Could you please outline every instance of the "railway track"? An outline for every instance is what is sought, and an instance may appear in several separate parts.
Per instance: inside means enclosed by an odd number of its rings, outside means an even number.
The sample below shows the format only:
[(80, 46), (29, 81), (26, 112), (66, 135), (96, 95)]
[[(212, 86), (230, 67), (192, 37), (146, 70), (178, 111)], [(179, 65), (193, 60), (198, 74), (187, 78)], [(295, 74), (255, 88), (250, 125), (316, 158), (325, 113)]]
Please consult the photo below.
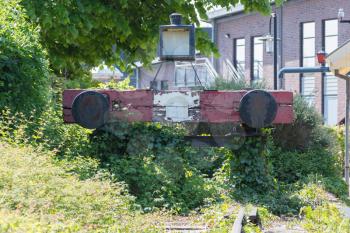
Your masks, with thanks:
[(198, 225), (189, 223), (179, 222), (167, 222), (165, 228), (166, 232), (173, 233), (198, 233), (209, 232), (209, 227), (205, 225)]
[(231, 206), (227, 211), (222, 217), (213, 222), (209, 222), (205, 223), (188, 220), (185, 219), (187, 218), (177, 219), (173, 221), (169, 221), (165, 223), (165, 232), (174, 233), (200, 233), (209, 232), (212, 230), (218, 230), (223, 220), (234, 219), (234, 224), (232, 221), (230, 226), (223, 231), (233, 233), (239, 233), (242, 231), (242, 227), (244, 219), (244, 217), (251, 218), (251, 210), (248, 214), (242, 206), (237, 209), (237, 206)]

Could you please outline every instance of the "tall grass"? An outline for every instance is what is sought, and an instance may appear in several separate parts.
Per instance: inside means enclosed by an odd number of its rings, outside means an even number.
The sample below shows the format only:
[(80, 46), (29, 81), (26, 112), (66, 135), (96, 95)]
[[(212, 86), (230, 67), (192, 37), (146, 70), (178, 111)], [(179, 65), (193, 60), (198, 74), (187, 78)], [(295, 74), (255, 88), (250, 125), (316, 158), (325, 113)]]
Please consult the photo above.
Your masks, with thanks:
[(149, 232), (157, 231), (156, 227), (151, 227), (152, 224), (146, 224), (147, 216), (141, 218), (139, 213), (133, 209), (133, 198), (128, 195), (123, 184), (119, 183), (112, 183), (107, 180), (102, 180), (97, 177), (89, 179), (82, 180), (76, 175), (68, 173), (65, 169), (54, 163), (50, 153), (37, 151), (29, 147), (16, 147), (0, 142), (0, 232), (138, 232), (139, 230)]

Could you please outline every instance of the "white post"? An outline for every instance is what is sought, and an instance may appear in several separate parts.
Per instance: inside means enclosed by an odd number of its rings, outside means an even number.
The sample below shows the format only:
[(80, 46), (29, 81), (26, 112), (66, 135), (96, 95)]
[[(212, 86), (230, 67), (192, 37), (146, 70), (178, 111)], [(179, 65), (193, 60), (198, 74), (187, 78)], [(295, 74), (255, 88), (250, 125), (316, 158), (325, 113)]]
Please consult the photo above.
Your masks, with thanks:
[(346, 107), (345, 126), (345, 159), (344, 163), (345, 173), (345, 180), (348, 185), (349, 188), (348, 193), (350, 195), (349, 175), (349, 111), (350, 105), (349, 107), (350, 101), (350, 80), (348, 79), (346, 79)]

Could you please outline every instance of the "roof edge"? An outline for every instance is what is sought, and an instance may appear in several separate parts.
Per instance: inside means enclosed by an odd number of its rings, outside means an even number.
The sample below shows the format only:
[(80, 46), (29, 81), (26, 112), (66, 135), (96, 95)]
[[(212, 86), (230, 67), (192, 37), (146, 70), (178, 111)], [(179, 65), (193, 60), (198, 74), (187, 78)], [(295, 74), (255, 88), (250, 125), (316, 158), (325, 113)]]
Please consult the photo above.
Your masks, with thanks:
[(238, 4), (235, 6), (233, 6), (228, 9), (226, 8), (222, 8), (216, 9), (212, 11), (207, 12), (208, 19), (213, 20), (224, 17), (228, 16), (232, 14), (244, 12), (244, 7), (242, 4)]

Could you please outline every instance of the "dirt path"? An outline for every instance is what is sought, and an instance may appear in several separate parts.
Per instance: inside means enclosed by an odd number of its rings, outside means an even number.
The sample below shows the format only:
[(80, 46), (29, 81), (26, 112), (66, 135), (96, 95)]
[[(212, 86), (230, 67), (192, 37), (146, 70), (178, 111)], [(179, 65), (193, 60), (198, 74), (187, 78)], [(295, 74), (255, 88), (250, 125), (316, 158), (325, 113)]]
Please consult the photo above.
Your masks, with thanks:
[(336, 206), (340, 212), (341, 212), (344, 218), (346, 218), (350, 219), (350, 207), (345, 204), (335, 197), (333, 194), (329, 193), (328, 192), (327, 197), (328, 201)]

